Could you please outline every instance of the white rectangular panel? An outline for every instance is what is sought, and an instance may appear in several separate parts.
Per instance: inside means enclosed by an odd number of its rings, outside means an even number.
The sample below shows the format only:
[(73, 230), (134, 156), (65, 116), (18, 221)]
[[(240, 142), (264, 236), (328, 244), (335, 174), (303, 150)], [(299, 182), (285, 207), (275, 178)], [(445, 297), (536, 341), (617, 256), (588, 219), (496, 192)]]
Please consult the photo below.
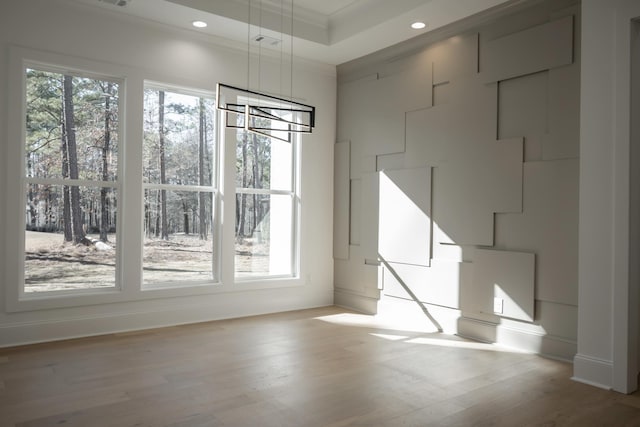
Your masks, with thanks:
[(341, 142), (335, 144), (334, 153), (334, 223), (333, 254), (335, 259), (348, 259), (349, 255), (349, 247), (350, 192), (349, 168), (350, 164), (349, 151), (349, 141)]
[[(535, 266), (535, 255), (531, 253), (478, 249), (475, 253), (473, 263), (474, 272), (473, 277), (473, 288), (479, 302), (478, 306), (482, 312), (527, 321), (534, 321), (534, 288)], [(502, 305), (503, 313), (494, 313), (494, 304), (496, 298)]]
[(384, 264), (384, 294), (403, 298), (407, 298), (430, 304), (459, 309), (460, 290), (464, 281), (470, 281), (469, 268), (471, 264), (446, 261), (436, 261), (429, 267), (391, 263)]
[(417, 169), (391, 170), (380, 172), (379, 191), (379, 209), (378, 252), (381, 259), (391, 262), (428, 266), (430, 261), (431, 223), (431, 169), (421, 168)]
[(352, 179), (350, 182), (351, 189), (350, 194), (350, 213), (349, 240), (351, 245), (360, 245), (361, 239), (361, 220), (362, 198), (362, 183), (360, 179)]
[(378, 215), (379, 193), (379, 173), (368, 173), (362, 175), (361, 186), (361, 217), (360, 226), (361, 234), (360, 238), (362, 249), (362, 253), (365, 260), (378, 260)]
[(485, 50), (479, 53), (485, 56), (485, 69), (481, 70), (484, 82), (495, 82), (511, 78), (570, 64), (573, 62), (573, 15), (558, 20), (509, 35), (492, 41), (487, 44)]

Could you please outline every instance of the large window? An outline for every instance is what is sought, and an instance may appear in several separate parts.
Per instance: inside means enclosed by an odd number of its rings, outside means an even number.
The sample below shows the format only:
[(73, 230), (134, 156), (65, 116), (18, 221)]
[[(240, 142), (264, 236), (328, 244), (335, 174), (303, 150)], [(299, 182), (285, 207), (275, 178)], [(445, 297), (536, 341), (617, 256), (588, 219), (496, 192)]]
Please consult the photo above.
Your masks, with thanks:
[(216, 277), (217, 258), (214, 254), (216, 238), (216, 228), (213, 222), (216, 193), (215, 180), (215, 102), (210, 96), (166, 89), (148, 85), (144, 92), (144, 128), (143, 151), (144, 205), (144, 241), (143, 282), (145, 287), (192, 285), (196, 283), (211, 283)]
[[(297, 213), (296, 177), (296, 158), (297, 136), (284, 132), (280, 132), (290, 140), (285, 141), (242, 130), (237, 132), (236, 159), (235, 276), (239, 279), (266, 277), (288, 277), (296, 275), (296, 222)], [(279, 122), (269, 120), (265, 127), (277, 127)], [(237, 124), (242, 127), (243, 116), (239, 115)], [(257, 120), (268, 120), (263, 118)]]
[(117, 282), (118, 171), (119, 137), (119, 83), (114, 80), (58, 71), (51, 68), (35, 66), (25, 68), (26, 96), (25, 134), (23, 180), (25, 244), (24, 265), (24, 294), (48, 292), (71, 291), (75, 292), (99, 288), (116, 288)]
[[(276, 129), (277, 138), (251, 133), (218, 130), (214, 92), (143, 80), (141, 71), (126, 67), (15, 47), (10, 49), (10, 80), (25, 83), (7, 88), (11, 105), (17, 106), (8, 111), (7, 175), (10, 189), (5, 202), (7, 227), (5, 235), (6, 297), (8, 311), (23, 311), (230, 291), (238, 281), (245, 281), (241, 289), (283, 285), (283, 281), (263, 279), (289, 279), (298, 277), (298, 142), (296, 136)], [(267, 126), (278, 129), (281, 122), (258, 116)], [(233, 139), (222, 145), (222, 135)]]

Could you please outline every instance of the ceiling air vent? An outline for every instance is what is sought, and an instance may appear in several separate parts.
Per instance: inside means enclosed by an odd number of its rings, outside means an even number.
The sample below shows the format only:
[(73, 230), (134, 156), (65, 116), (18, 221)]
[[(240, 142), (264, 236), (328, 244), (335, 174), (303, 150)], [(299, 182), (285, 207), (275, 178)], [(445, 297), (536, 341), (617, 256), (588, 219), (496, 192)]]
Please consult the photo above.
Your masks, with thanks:
[(126, 6), (129, 2), (131, 0), (99, 0), (99, 1), (104, 3), (122, 7)]
[(267, 44), (275, 47), (279, 45), (281, 41), (281, 40), (274, 37), (269, 36), (261, 34), (257, 34), (259, 35), (253, 37), (253, 41), (262, 44)]

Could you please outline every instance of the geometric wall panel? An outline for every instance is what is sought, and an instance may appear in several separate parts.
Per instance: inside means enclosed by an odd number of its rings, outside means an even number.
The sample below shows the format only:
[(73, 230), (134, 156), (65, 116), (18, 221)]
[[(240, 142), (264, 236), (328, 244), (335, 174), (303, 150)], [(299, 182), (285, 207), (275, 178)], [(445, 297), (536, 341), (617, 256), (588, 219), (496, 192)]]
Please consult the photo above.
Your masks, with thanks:
[(333, 254), (334, 258), (343, 259), (348, 259), (349, 255), (349, 223), (350, 189), (349, 168), (350, 164), (349, 149), (349, 141), (335, 143), (334, 148), (334, 227)]
[(447, 160), (448, 154), (448, 143), (450, 139), (450, 135), (447, 131), (447, 127), (444, 123), (450, 110), (445, 105), (409, 112), (406, 115), (406, 144), (405, 167), (436, 166)]
[(350, 182), (350, 201), (349, 224), (350, 222), (349, 231), (349, 243), (352, 245), (360, 245), (361, 233), (361, 217), (362, 195), (362, 183), (360, 179), (352, 179)]
[(456, 166), (445, 165), (434, 169), (433, 188), (433, 219), (442, 232), (438, 237), (442, 239), (433, 242), (460, 245), (476, 245), (493, 246), (493, 213), (491, 209), (487, 208), (481, 195), (473, 194), (477, 187), (473, 186), (473, 177), (469, 178), (469, 175), (460, 173), (460, 168)]
[(431, 258), (431, 170), (426, 168), (419, 169), (388, 170), (377, 173), (364, 174), (362, 180), (362, 207), (361, 224), (363, 225), (361, 238), (363, 254), (366, 260), (382, 260), (390, 262), (428, 266)]
[(426, 168), (419, 169), (389, 170), (380, 172), (379, 195), (378, 253), (381, 259), (390, 262), (428, 266), (431, 256), (430, 250), (431, 240), (431, 170)]
[(338, 113), (342, 121), (338, 133), (338, 138), (351, 140), (352, 163), (362, 157), (405, 152), (405, 112), (431, 106), (432, 90), (431, 64), (418, 63), (419, 67), (381, 78), (373, 77), (358, 80), (340, 85), (338, 104)]
[(471, 263), (460, 263), (449, 261), (434, 261), (431, 267), (425, 267), (412, 265), (389, 263), (384, 263), (383, 284), (383, 294), (396, 297), (413, 299), (415, 297), (419, 302), (459, 309), (459, 303), (461, 284), (471, 281)]
[[(352, 166), (355, 163), (359, 163), (359, 169), (355, 175), (352, 171), (351, 177), (355, 179), (359, 178), (363, 173), (372, 173), (377, 171), (377, 156), (373, 155), (368, 155), (360, 157), (360, 162), (352, 162)], [(352, 149), (355, 144), (352, 143)]]
[[(580, 98), (581, 66), (581, 19), (574, 19), (574, 57), (571, 65), (556, 68), (549, 70), (549, 127), (550, 139), (543, 147), (543, 160), (555, 160), (579, 157)], [(580, 7), (577, 5), (572, 8), (559, 10), (559, 15), (573, 14), (580, 15)]]
[(405, 167), (436, 166), (454, 159), (473, 159), (476, 152), (482, 150), (476, 142), (478, 139), (495, 140), (496, 136), (497, 106), (497, 84), (485, 85), (475, 76), (468, 77), (445, 85), (447, 89), (448, 102), (434, 107), (413, 111), (406, 114), (406, 144)]
[(548, 136), (548, 114), (549, 72), (542, 72), (502, 81), (498, 85), (499, 96), (498, 127), (498, 138), (525, 137), (525, 150), (524, 157), (525, 161), (542, 160), (542, 143)]
[(430, 46), (427, 51), (428, 56), (433, 64), (433, 84), (438, 85), (447, 82), (451, 82), (459, 77), (476, 73), (478, 64), (478, 45), (479, 35), (475, 32), (474, 34), (450, 38)]
[(381, 155), (377, 156), (376, 171), (380, 171), (388, 169), (404, 169), (404, 161), (405, 153), (397, 153), (395, 154), (391, 154)]
[[(480, 311), (506, 317), (529, 321), (534, 321), (534, 275), (535, 255), (531, 253), (478, 249), (474, 255), (473, 268), (473, 291)], [(499, 303), (496, 307), (493, 302)]]
[(523, 213), (519, 214), (497, 214), (495, 218), (495, 237), (496, 248), (524, 248), (537, 254), (536, 263), (536, 299), (572, 305), (577, 305), (578, 301), (577, 253), (578, 237), (578, 190), (579, 162), (577, 159), (524, 163)]
[(337, 288), (368, 297), (379, 298), (378, 283), (381, 277), (380, 270), (378, 266), (366, 264), (362, 255), (360, 246), (350, 246), (350, 260), (345, 260), (337, 259), (334, 261), (335, 275), (335, 286)]
[[(472, 31), (421, 47), (418, 53), (406, 57), (406, 51), (382, 51), (379, 61), (372, 57), (337, 70), (341, 83), (338, 88), (338, 140), (350, 140), (350, 243), (350, 261), (336, 260), (336, 284), (354, 281), (354, 289), (364, 285), (368, 296), (383, 286), (384, 294), (463, 311), (465, 317), (495, 323), (494, 302), (504, 325), (539, 334), (552, 333), (564, 337), (575, 337), (575, 307), (577, 303), (577, 242), (580, 66), (579, 59), (579, 21), (566, 13), (579, 14), (578, 5), (571, 12), (552, 0), (542, 5), (489, 22)], [(562, 316), (569, 316), (567, 329), (559, 326)], [(524, 325), (535, 318), (536, 324)], [(367, 274), (368, 285), (361, 278)]]
[(406, 115), (406, 140), (405, 167), (417, 167), (425, 164), (435, 168), (433, 204), (434, 220), (449, 239), (436, 242), (464, 245), (493, 245), (493, 213), (498, 212), (520, 212), (522, 208), (522, 176), (523, 142), (521, 137), (507, 140), (496, 140), (497, 106), (497, 84), (485, 85), (474, 76), (469, 77), (448, 84), (450, 99), (447, 104), (411, 112)]
[(379, 204), (379, 173), (366, 173), (362, 175), (361, 184), (361, 200), (360, 233), (361, 251), (365, 260), (378, 260), (378, 218), (379, 212), (378, 208)]
[(573, 16), (566, 17), (488, 42), (483, 53), (484, 57), (482, 75), (485, 82), (494, 82), (550, 69), (573, 63)]
[(580, 85), (580, 63), (575, 63), (569, 66), (549, 70), (549, 93), (548, 116), (549, 139), (543, 145), (542, 160), (552, 160), (579, 157)]
[(498, 212), (520, 212), (522, 208), (522, 138), (484, 143), (476, 141), (475, 145), (483, 148), (464, 161), (446, 163), (438, 169), (438, 178), (434, 180), (434, 219), (442, 230), (450, 239), (442, 243), (482, 245), (489, 246), (493, 245), (493, 213)]
[(501, 139), (492, 143), (492, 148), (485, 151), (489, 157), (483, 167), (487, 169), (496, 168), (491, 171), (486, 171), (483, 175), (487, 187), (492, 190), (488, 191), (487, 197), (494, 212), (522, 212), (523, 166), (523, 138), (519, 138)]
[(449, 90), (451, 86), (447, 83), (442, 83), (444, 84), (434, 85), (433, 90), (433, 106), (437, 106), (448, 103), (450, 98)]

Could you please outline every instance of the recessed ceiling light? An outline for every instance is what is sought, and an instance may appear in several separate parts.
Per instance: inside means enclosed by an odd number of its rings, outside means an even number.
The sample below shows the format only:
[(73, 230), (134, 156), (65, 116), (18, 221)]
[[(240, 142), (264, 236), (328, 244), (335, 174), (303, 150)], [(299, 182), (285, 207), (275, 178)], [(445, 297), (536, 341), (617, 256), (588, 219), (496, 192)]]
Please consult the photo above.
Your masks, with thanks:
[(207, 23), (203, 21), (202, 21), (197, 20), (192, 22), (192, 25), (197, 28), (203, 28), (207, 27)]
[(422, 29), (426, 27), (426, 24), (423, 22), (418, 21), (411, 24), (411, 28), (416, 29)]

